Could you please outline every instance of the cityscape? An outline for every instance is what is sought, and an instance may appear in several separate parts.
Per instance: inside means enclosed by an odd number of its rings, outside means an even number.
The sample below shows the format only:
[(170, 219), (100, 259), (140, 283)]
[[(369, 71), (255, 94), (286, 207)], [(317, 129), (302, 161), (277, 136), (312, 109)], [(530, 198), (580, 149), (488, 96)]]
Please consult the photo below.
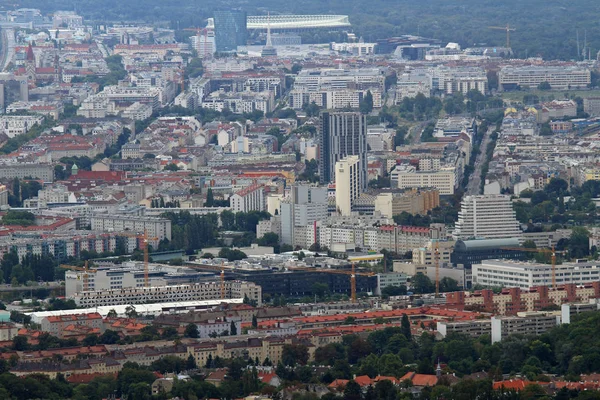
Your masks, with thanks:
[(504, 19), (507, 12), (503, 5), (492, 25), (489, 12), (479, 16), (480, 32), (457, 28), (467, 12), (475, 15), (482, 5), (442, 5), (435, 20), (435, 0), (406, 6), (404, 20), (382, 0), (372, 5), (376, 11), (356, 10), (357, 2), (323, 8), (307, 1), (283, 7), (272, 3), (165, 4), (152, 0), (148, 4), (70, 3), (29, 1), (0, 5), (0, 399), (257, 400), (600, 399), (600, 96), (600, 34), (584, 15), (581, 24), (563, 29), (573, 19), (565, 7), (547, 6), (557, 31), (552, 37), (531, 33), (541, 10)]

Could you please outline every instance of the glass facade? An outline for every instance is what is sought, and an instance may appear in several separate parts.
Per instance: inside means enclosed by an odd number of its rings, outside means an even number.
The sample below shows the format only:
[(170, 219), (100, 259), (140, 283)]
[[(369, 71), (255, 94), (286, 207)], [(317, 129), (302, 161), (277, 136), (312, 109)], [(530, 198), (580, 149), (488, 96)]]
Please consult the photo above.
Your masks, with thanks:
[(237, 50), (237, 46), (242, 46), (247, 44), (247, 15), (245, 11), (237, 10), (229, 10), (225, 11), (215, 11), (214, 15), (216, 52), (232, 52)]

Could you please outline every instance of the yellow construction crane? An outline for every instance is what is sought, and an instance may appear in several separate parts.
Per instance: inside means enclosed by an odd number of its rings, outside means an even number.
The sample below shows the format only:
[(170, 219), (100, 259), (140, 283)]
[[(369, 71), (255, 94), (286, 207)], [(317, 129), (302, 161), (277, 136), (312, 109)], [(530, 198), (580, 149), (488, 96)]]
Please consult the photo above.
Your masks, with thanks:
[(78, 271), (82, 271), (84, 272), (83, 277), (83, 290), (84, 292), (89, 291), (89, 272), (95, 272), (98, 270), (94, 269), (89, 269), (88, 265), (88, 261), (86, 259), (84, 267), (79, 267), (71, 265), (61, 264), (60, 267), (66, 269)]
[[(511, 247), (502, 247), (502, 249), (509, 250), (540, 253), (547, 254), (551, 254), (551, 272), (552, 288), (555, 289), (557, 288), (556, 281), (556, 254), (557, 252), (554, 245), (551, 249), (541, 248), (542, 249), (519, 247), (515, 248)], [(566, 254), (566, 251), (558, 251), (562, 254)]]
[(510, 48), (510, 32), (512, 31), (516, 31), (516, 29), (514, 28), (510, 28), (510, 26), (507, 22), (507, 25), (503, 27), (501, 26), (490, 26), (487, 28), (497, 30), (502, 30), (506, 31), (506, 48)]
[(140, 246), (144, 253), (144, 287), (149, 287), (149, 256), (148, 245), (150, 240), (157, 240), (160, 238), (154, 237), (148, 237), (146, 229), (143, 234), (138, 234), (130, 233), (126, 232), (120, 233), (120, 235), (130, 237), (134, 237), (141, 240)]
[(305, 271), (323, 273), (335, 274), (350, 275), (351, 293), (351, 299), (354, 304), (356, 301), (356, 276), (373, 276), (376, 274), (372, 272), (356, 272), (354, 263), (352, 263), (352, 267), (351, 271), (346, 270), (326, 269), (320, 269), (304, 267), (289, 267), (288, 270), (295, 271)]

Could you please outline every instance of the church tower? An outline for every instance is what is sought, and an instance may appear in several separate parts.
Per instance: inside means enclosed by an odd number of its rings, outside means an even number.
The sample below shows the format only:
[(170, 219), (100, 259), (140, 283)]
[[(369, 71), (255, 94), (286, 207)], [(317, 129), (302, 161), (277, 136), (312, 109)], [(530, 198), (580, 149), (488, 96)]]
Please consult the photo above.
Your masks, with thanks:
[(25, 66), (26, 74), (28, 78), (30, 85), (35, 85), (36, 79), (36, 64), (32, 46), (30, 42), (27, 49)]

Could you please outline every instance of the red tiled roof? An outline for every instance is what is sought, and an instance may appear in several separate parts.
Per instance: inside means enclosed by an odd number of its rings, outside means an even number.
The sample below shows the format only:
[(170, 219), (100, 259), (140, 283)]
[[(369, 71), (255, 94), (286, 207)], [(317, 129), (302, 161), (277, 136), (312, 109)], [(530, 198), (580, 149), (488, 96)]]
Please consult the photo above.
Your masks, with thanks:
[(409, 372), (399, 379), (400, 381), (411, 380), (414, 386), (434, 386), (438, 380), (436, 375), (420, 374), (413, 372)]

